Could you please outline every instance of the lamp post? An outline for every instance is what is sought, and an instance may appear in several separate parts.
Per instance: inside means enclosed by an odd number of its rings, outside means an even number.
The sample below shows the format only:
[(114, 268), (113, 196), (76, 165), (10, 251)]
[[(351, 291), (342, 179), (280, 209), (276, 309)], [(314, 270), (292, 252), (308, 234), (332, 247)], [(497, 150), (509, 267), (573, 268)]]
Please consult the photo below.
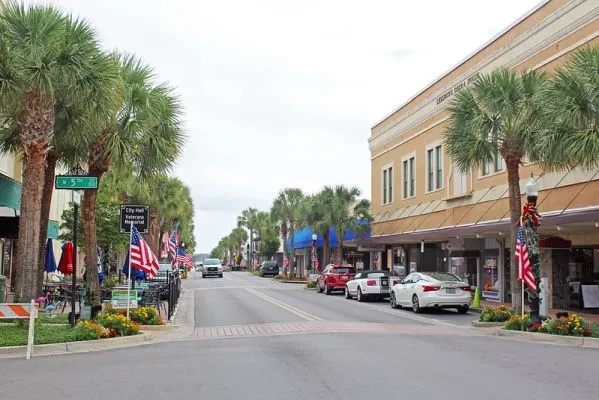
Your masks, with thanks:
[(526, 240), (529, 251), (530, 262), (536, 285), (536, 290), (527, 289), (529, 294), (530, 317), (533, 324), (537, 324), (541, 322), (539, 313), (540, 303), (540, 260), (538, 231), (539, 215), (536, 209), (539, 191), (537, 184), (532, 175), (526, 185), (527, 204), (524, 206), (523, 215), (523, 222), (526, 233)]
[(313, 251), (312, 260), (312, 271), (313, 269), (315, 273), (316, 272), (317, 256), (318, 258), (316, 246), (317, 235), (314, 233), (313, 232), (311, 239), (312, 237), (312, 253)]

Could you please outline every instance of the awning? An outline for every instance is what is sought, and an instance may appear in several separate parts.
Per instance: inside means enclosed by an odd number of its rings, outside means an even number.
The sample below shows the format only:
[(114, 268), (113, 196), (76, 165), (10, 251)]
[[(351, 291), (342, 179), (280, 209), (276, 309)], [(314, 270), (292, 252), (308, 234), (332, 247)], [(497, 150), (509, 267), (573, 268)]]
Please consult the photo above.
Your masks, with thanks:
[(21, 184), (2, 174), (0, 174), (0, 207), (6, 207), (11, 208), (15, 210), (20, 210), (21, 188)]
[[(295, 232), (295, 249), (309, 248), (312, 244), (312, 237), (313, 231), (309, 228), (305, 228)], [(361, 238), (358, 234), (347, 229), (343, 237), (344, 242), (352, 241)], [(329, 230), (329, 241), (332, 248), (337, 246), (337, 236), (334, 227), (330, 227)], [(316, 247), (322, 247), (324, 243), (322, 235), (317, 235)], [(368, 232), (363, 236), (364, 240), (370, 237), (370, 232)], [(287, 242), (287, 246), (289, 249), (291, 241), (288, 235)]]

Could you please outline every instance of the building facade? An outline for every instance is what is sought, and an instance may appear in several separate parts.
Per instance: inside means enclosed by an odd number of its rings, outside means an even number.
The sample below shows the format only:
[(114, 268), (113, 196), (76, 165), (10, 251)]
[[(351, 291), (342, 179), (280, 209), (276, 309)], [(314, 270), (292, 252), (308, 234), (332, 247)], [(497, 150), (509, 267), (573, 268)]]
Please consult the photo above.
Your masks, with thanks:
[[(18, 217), (20, 213), (22, 165), (19, 159), (10, 154), (0, 154), (0, 275), (6, 276), (6, 289), (5, 294), (10, 295), (14, 286), (15, 267), (13, 255), (17, 247), (18, 225)], [(62, 213), (69, 205), (71, 197), (70, 191), (54, 190), (51, 205), (48, 227), (48, 238), (57, 239), (60, 233), (60, 224)], [(60, 257), (62, 243), (53, 240), (55, 257)]]
[[(599, 0), (549, 0), (541, 3), (463, 61), (417, 94), (372, 128), (370, 140), (373, 225), (369, 243), (384, 245), (384, 250), (375, 255), (382, 268), (406, 273), (412, 271), (446, 271), (455, 273), (479, 288), (487, 300), (511, 302), (509, 266), (511, 256), (507, 180), (504, 163), (500, 156), (482, 168), (464, 173), (454, 166), (445, 151), (443, 137), (448, 117), (446, 106), (455, 93), (475, 80), (478, 75), (501, 67), (540, 70), (550, 73), (576, 50), (586, 45), (599, 45)], [(537, 165), (525, 162), (520, 169), (522, 194), (529, 176), (534, 176), (539, 188), (538, 208), (541, 214), (542, 276), (548, 278), (550, 308), (581, 309), (581, 285), (598, 283), (599, 276), (599, 171), (573, 170), (547, 173)]]

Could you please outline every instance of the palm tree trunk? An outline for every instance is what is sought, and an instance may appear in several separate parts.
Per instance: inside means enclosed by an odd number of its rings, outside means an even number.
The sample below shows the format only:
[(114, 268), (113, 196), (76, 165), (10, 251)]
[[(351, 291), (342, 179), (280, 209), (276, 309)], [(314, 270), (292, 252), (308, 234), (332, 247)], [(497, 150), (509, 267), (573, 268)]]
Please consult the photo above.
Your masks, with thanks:
[(41, 218), (41, 204), (45, 171), (46, 156), (45, 151), (37, 146), (32, 146), (26, 151), (22, 181), (22, 188), (18, 238), (17, 244), (19, 248), (16, 260), (16, 276), (14, 302), (27, 302), (38, 297), (38, 273), (40, 252), (35, 249), (31, 251), (27, 251), (28, 246), (39, 244), (40, 240)]
[(297, 271), (295, 259), (295, 245), (294, 241), (295, 237), (295, 221), (291, 219), (290, 224), (290, 261), (291, 271), (293, 271), (295, 277), (296, 275), (297, 277)]
[(329, 264), (330, 260), (330, 237), (329, 230), (328, 226), (326, 230), (323, 234), (323, 261), (321, 269), (322, 270)]
[(150, 210), (150, 222), (148, 242), (153, 253), (158, 257), (160, 256), (160, 233), (159, 216), (156, 211)]
[(49, 218), (54, 184), (55, 171), (58, 157), (55, 151), (50, 150), (46, 156), (46, 167), (44, 175), (44, 183), (42, 195), (41, 206), (40, 237), (38, 249), (39, 253), (39, 260), (40, 260), (38, 273), (37, 292), (40, 293), (42, 288), (45, 262), (45, 251), (47, 238)]
[[(100, 305), (100, 289), (98, 279), (97, 257), (96, 224), (95, 218), (97, 190), (86, 190), (83, 199), (82, 214), (85, 240), (86, 262), (86, 272), (88, 296), (89, 305), (96, 306)], [(105, 171), (91, 166), (89, 173), (92, 176), (96, 176), (99, 184), (101, 178)]]
[(521, 211), (521, 196), (519, 182), (519, 158), (513, 157), (504, 157), (505, 159), (508, 178), (509, 205), (511, 228), (511, 252), (510, 261), (510, 288), (512, 305), (516, 310), (520, 310), (522, 306), (520, 284), (518, 280), (518, 268), (516, 260), (513, 254), (516, 245), (517, 233), (517, 223), (519, 222)]
[[(283, 243), (283, 260), (287, 255), (287, 242), (286, 244), (287, 238), (287, 228), (286, 223), (282, 223), (281, 226), (281, 235)], [(287, 268), (283, 267), (283, 273), (287, 273), (288, 271), (288, 266)]]
[(337, 246), (335, 250), (335, 255), (334, 260), (335, 264), (340, 264), (342, 263), (343, 245), (343, 232), (336, 231), (337, 239)]

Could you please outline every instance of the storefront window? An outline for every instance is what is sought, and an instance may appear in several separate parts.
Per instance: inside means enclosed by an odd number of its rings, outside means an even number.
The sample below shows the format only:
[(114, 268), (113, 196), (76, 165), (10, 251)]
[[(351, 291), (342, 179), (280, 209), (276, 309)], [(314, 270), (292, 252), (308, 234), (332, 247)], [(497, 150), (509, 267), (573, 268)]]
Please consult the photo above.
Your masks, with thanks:
[(392, 263), (393, 272), (394, 275), (403, 277), (407, 275), (406, 262), (406, 252), (404, 247), (396, 247), (392, 249), (393, 260)]
[(498, 258), (494, 256), (489, 257), (485, 257), (484, 261), (482, 281), (483, 285), (483, 296), (485, 299), (499, 301), (500, 299), (500, 287), (498, 269)]

